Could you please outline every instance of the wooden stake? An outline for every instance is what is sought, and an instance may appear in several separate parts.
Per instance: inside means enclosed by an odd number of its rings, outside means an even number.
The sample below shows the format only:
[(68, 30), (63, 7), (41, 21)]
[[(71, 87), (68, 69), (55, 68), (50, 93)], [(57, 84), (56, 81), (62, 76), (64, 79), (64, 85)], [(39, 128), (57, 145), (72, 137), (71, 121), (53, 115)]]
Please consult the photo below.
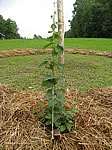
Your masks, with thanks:
[[(64, 48), (64, 15), (63, 4), (63, 0), (57, 0), (57, 7), (58, 21), (58, 31), (60, 35), (60, 41), (59, 42), (60, 46)], [(64, 51), (59, 57), (59, 62), (62, 64), (64, 64)]]

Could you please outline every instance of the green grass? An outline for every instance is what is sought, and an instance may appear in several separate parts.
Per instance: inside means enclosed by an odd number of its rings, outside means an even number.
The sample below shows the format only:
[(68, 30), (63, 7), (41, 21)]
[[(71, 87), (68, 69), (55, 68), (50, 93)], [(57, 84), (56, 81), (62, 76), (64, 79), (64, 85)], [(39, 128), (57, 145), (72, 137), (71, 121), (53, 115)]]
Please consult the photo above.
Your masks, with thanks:
[[(66, 40), (65, 38), (65, 48), (73, 48), (90, 49), (102, 51), (108, 51), (112, 52), (112, 39), (108, 39), (96, 38), (70, 38), (72, 39), (67, 38)], [(48, 43), (46, 39), (29, 40), (21, 39), (19, 40), (0, 40), (0, 50), (11, 50), (17, 48), (42, 48)]]
[[(98, 87), (108, 87), (112, 86), (112, 59), (110, 58), (103, 57), (99, 56), (76, 55), (70, 54), (66, 54), (65, 59), (65, 75), (66, 79), (65, 86), (72, 87), (70, 88), (76, 89), (76, 88), (82, 91), (89, 90), (87, 89)], [(40, 74), (44, 72), (44, 69), (41, 68), (41, 72), (38, 67), (44, 58), (49, 57), (49, 55), (36, 55), (34, 56), (27, 56), (21, 57), (23, 56), (18, 57), (0, 58), (0, 83), (9, 85), (20, 90), (27, 90), (30, 85), (34, 89), (40, 89), (41, 83), (41, 78)]]
[(103, 51), (107, 51), (112, 52), (112, 39), (95, 38), (75, 38), (71, 39), (65, 39), (65, 47), (70, 48), (76, 48), (87, 49), (96, 50)]
[(25, 40), (27, 39), (15, 39), (13, 40), (0, 40), (0, 50), (11, 50), (17, 48), (43, 48), (44, 45), (47, 44), (47, 40), (45, 39), (40, 39), (36, 40), (32, 39), (34, 40), (30, 39)]

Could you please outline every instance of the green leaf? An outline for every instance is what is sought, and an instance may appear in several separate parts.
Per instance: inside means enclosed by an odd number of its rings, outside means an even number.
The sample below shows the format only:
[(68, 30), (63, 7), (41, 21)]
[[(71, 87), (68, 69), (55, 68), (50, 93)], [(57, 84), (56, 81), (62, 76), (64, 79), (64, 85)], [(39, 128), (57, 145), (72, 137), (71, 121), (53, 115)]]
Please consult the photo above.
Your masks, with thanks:
[(48, 31), (48, 33), (52, 33), (54, 31)]
[(57, 78), (50, 76), (52, 77), (48, 77), (44, 78), (43, 83), (42, 81), (42, 85), (48, 87), (49, 88), (56, 85), (57, 83)]
[(48, 41), (53, 42), (53, 36), (51, 36), (47, 38)]
[(59, 54), (62, 53), (63, 53), (64, 49), (63, 47), (58, 44), (56, 48), (56, 50)]
[(73, 104), (77, 104), (76, 99), (74, 99), (73, 102)]
[(69, 120), (67, 121), (72, 120), (73, 114), (73, 112), (72, 111), (68, 111), (64, 110), (64, 114), (66, 118), (66, 120)]
[(43, 110), (45, 110), (45, 108), (42, 101), (38, 101), (37, 104), (39, 107), (40, 108)]
[(42, 86), (47, 87), (48, 87), (48, 88), (52, 86), (52, 84), (47, 80), (43, 80), (42, 85)]
[(74, 124), (68, 123), (66, 123), (66, 127), (68, 131), (70, 131), (73, 125)]
[(58, 88), (56, 89), (55, 90), (55, 94), (57, 95), (61, 95), (66, 91), (62, 88)]
[(50, 60), (45, 60), (38, 66), (41, 67), (44, 65), (47, 65), (49, 61)]
[(60, 132), (64, 132), (66, 130), (66, 126), (65, 125), (61, 125), (60, 128)]
[(60, 38), (60, 36), (58, 32), (56, 32), (53, 34), (54, 36), (55, 41), (56, 39), (59, 40)]
[(54, 123), (55, 127), (59, 128), (61, 125), (63, 120), (62, 119), (62, 115), (60, 114), (55, 114), (54, 117)]
[(67, 111), (67, 115), (71, 117), (73, 114), (73, 112), (71, 111)]
[(45, 117), (45, 110), (44, 110), (40, 112), (39, 111), (37, 115), (41, 117)]
[(54, 123), (56, 128), (60, 128), (59, 127), (61, 124), (61, 120), (59, 120)]
[(55, 51), (55, 47), (52, 51), (52, 56), (57, 56), (59, 54)]
[(71, 111), (67, 111), (67, 117), (71, 119), (73, 115), (73, 112)]
[(45, 122), (46, 127), (47, 126), (52, 124), (52, 122), (53, 121), (49, 120)]
[(70, 110), (74, 113), (78, 112), (78, 110), (74, 108), (75, 109)]
[(52, 97), (52, 89), (48, 89), (47, 92), (47, 96), (46, 94), (47, 99), (51, 99)]
[(59, 103), (59, 105), (63, 106), (65, 101), (65, 99), (63, 93), (64, 95), (64, 89), (63, 89), (59, 88), (61, 89), (56, 89), (55, 91), (56, 101), (60, 102)]
[(38, 110), (33, 109), (32, 112), (33, 116), (34, 115), (38, 114), (37, 111)]
[(52, 114), (49, 112), (48, 112), (45, 117), (46, 119), (50, 119), (51, 121), (52, 118)]
[(57, 28), (55, 24), (53, 23), (51, 26), (51, 27), (53, 31)]
[(57, 103), (54, 99), (53, 101), (53, 97), (52, 99), (48, 101), (48, 106), (52, 108), (53, 107), (54, 109), (54, 107)]
[(43, 49), (45, 49), (53, 45), (55, 43), (52, 42), (48, 44), (43, 47)]
[(73, 124), (73, 121), (71, 120), (69, 120), (68, 123)]
[(51, 83), (56, 84), (58, 80), (57, 78), (51, 75), (47, 74), (42, 77), (44, 77), (44, 81), (47, 81)]
[(54, 122), (56, 122), (62, 118), (62, 116), (59, 112), (59, 114), (55, 114), (54, 117)]

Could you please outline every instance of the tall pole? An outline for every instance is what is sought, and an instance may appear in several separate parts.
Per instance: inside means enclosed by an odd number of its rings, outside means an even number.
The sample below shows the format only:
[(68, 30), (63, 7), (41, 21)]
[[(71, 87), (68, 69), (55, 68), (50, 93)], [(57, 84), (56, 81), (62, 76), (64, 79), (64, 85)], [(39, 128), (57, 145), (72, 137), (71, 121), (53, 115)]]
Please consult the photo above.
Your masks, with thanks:
[[(63, 47), (64, 50), (64, 14), (63, 4), (63, 0), (57, 0), (57, 10), (58, 14), (57, 12), (58, 16), (58, 31), (60, 35), (59, 45), (62, 47)], [(64, 51), (63, 51), (62, 55), (61, 53), (59, 57), (59, 62), (62, 64), (64, 64), (64, 55)]]

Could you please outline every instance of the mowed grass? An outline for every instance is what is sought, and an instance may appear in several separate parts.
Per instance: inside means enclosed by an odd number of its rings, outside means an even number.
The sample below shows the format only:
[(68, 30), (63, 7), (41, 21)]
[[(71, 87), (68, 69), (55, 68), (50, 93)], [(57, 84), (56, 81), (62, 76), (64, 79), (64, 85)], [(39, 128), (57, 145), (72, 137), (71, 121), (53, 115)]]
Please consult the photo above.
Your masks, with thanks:
[[(107, 51), (112, 52), (112, 39), (95, 38), (66, 38), (65, 41), (65, 48), (73, 48), (88, 49), (102, 51)], [(49, 42), (45, 39), (20, 39), (16, 40), (0, 40), (0, 50), (11, 50), (17, 48), (42, 48)]]
[(45, 39), (35, 39), (37, 40), (33, 39), (14, 39), (12, 40), (0, 40), (0, 50), (10, 50), (18, 48), (42, 48), (49, 42)]
[[(103, 57), (99, 56), (95, 56), (67, 54), (65, 56), (65, 87), (69, 87), (73, 89), (78, 89), (81, 91), (85, 91), (91, 88), (102, 87), (108, 87), (112, 86), (112, 59), (110, 58)], [(41, 88), (41, 84), (42, 78), (41, 74), (44, 73), (45, 69), (43, 68), (39, 69), (39, 65), (42, 61), (44, 59), (49, 57), (50, 55), (36, 55), (34, 56), (27, 56), (21, 57), (23, 56), (18, 57), (0, 58), (0, 83), (10, 85), (10, 86), (18, 89), (19, 90), (28, 90), (30, 86), (31, 87), (35, 90), (36, 89), (40, 90)]]
[(65, 47), (68, 48), (74, 48), (87, 49), (94, 50), (103, 51), (107, 51), (112, 52), (112, 39), (97, 38), (70, 38), (72, 39), (68, 38), (70, 39), (65, 39)]

